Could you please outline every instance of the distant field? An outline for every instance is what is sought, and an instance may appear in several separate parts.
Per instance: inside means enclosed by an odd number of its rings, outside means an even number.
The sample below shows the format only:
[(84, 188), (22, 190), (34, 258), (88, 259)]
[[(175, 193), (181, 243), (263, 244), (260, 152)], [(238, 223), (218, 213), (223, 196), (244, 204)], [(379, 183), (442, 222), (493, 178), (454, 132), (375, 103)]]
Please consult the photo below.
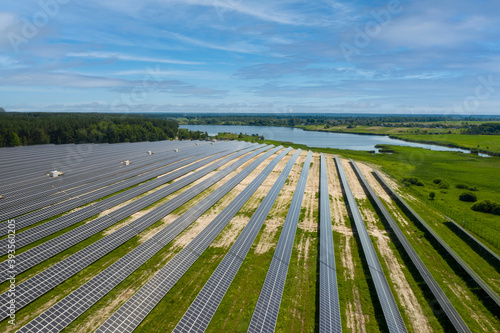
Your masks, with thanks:
[(500, 136), (496, 135), (467, 135), (453, 134), (431, 135), (400, 134), (402, 135), (397, 135), (397, 137), (414, 141), (438, 144), (443, 145), (447, 145), (451, 144), (457, 146), (468, 148), (475, 148), (497, 152), (500, 152)]

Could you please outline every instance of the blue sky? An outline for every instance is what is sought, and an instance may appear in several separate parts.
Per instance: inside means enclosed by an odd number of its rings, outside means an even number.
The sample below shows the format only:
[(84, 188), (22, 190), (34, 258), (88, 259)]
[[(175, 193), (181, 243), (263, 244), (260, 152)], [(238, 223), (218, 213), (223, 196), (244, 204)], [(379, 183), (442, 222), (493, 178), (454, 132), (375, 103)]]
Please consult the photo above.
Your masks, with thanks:
[(465, 1), (461, 0), (320, 1), (184, 0), (110, 0), (106, 1), (44, 0), (4, 0), (0, 5), (0, 105), (11, 111), (152, 112), (247, 112), (300, 113), (307, 112), (473, 114), (500, 114), (500, 1), (490, 0)]

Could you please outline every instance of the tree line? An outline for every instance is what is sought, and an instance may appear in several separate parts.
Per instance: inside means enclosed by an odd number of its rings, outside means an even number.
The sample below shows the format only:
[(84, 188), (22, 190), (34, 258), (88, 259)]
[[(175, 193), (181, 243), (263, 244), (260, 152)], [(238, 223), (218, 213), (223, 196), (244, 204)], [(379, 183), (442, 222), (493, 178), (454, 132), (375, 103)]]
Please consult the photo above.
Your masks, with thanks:
[(0, 147), (7, 147), (23, 145), (83, 143), (111, 143), (168, 140), (177, 138), (182, 139), (204, 139), (208, 134), (198, 131), (188, 131), (184, 129), (179, 129), (178, 123), (173, 120), (152, 118), (141, 115), (130, 115), (75, 113), (20, 113), (0, 112)]
[[(477, 120), (485, 120), (484, 118), (447, 116), (411, 116), (389, 115), (364, 115), (354, 116), (350, 115), (314, 114), (309, 115), (303, 114), (262, 114), (258, 115), (206, 114), (171, 114), (167, 115), (157, 114), (156, 117), (166, 117), (180, 120), (190, 125), (239, 125), (262, 126), (272, 126), (293, 127), (298, 125), (302, 125), (306, 126), (310, 125), (323, 126), (327, 128), (334, 126), (346, 126), (351, 129), (360, 126), (408, 127), (433, 128), (462, 128), (465, 130), (471, 127), (468, 121)], [(495, 118), (491, 117), (486, 120), (492, 120)], [(456, 124), (457, 119), (462, 123)], [(446, 123), (451, 120), (455, 123)]]
[(484, 124), (470, 126), (470, 128), (463, 132), (464, 134), (479, 135), (500, 135), (500, 123), (482, 123)]

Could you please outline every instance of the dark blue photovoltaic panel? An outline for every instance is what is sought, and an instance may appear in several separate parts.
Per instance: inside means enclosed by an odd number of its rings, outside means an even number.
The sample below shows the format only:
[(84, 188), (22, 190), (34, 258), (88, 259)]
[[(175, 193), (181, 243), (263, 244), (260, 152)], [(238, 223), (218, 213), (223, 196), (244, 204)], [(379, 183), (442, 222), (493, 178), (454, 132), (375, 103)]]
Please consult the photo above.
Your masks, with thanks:
[(320, 249), (319, 268), (320, 272), (319, 295), (319, 332), (331, 332), (340, 333), (342, 329), (336, 271), (334, 247), (331, 222), (330, 205), (330, 201), (328, 187), (327, 169), (326, 160), (323, 154), (321, 154), (320, 169), (320, 185), (319, 220), (320, 228), (319, 232), (320, 240), (319, 239)]

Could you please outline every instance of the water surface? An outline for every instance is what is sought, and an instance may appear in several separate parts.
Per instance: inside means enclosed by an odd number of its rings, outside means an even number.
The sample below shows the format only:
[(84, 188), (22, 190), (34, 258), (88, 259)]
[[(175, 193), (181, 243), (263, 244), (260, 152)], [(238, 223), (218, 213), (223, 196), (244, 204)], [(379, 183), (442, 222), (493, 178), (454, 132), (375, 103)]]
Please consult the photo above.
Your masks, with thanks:
[(312, 147), (331, 148), (355, 150), (370, 151), (379, 151), (375, 146), (380, 144), (396, 145), (423, 148), (438, 151), (453, 151), (457, 152), (470, 153), (469, 150), (448, 147), (429, 144), (425, 144), (405, 141), (391, 138), (388, 136), (351, 134), (345, 133), (306, 131), (299, 128), (260, 126), (213, 125), (180, 125), (180, 128), (185, 128), (194, 131), (208, 132), (211, 137), (221, 132), (225, 132), (237, 134), (241, 133), (250, 135), (257, 134), (269, 140), (284, 141), (306, 145)]

